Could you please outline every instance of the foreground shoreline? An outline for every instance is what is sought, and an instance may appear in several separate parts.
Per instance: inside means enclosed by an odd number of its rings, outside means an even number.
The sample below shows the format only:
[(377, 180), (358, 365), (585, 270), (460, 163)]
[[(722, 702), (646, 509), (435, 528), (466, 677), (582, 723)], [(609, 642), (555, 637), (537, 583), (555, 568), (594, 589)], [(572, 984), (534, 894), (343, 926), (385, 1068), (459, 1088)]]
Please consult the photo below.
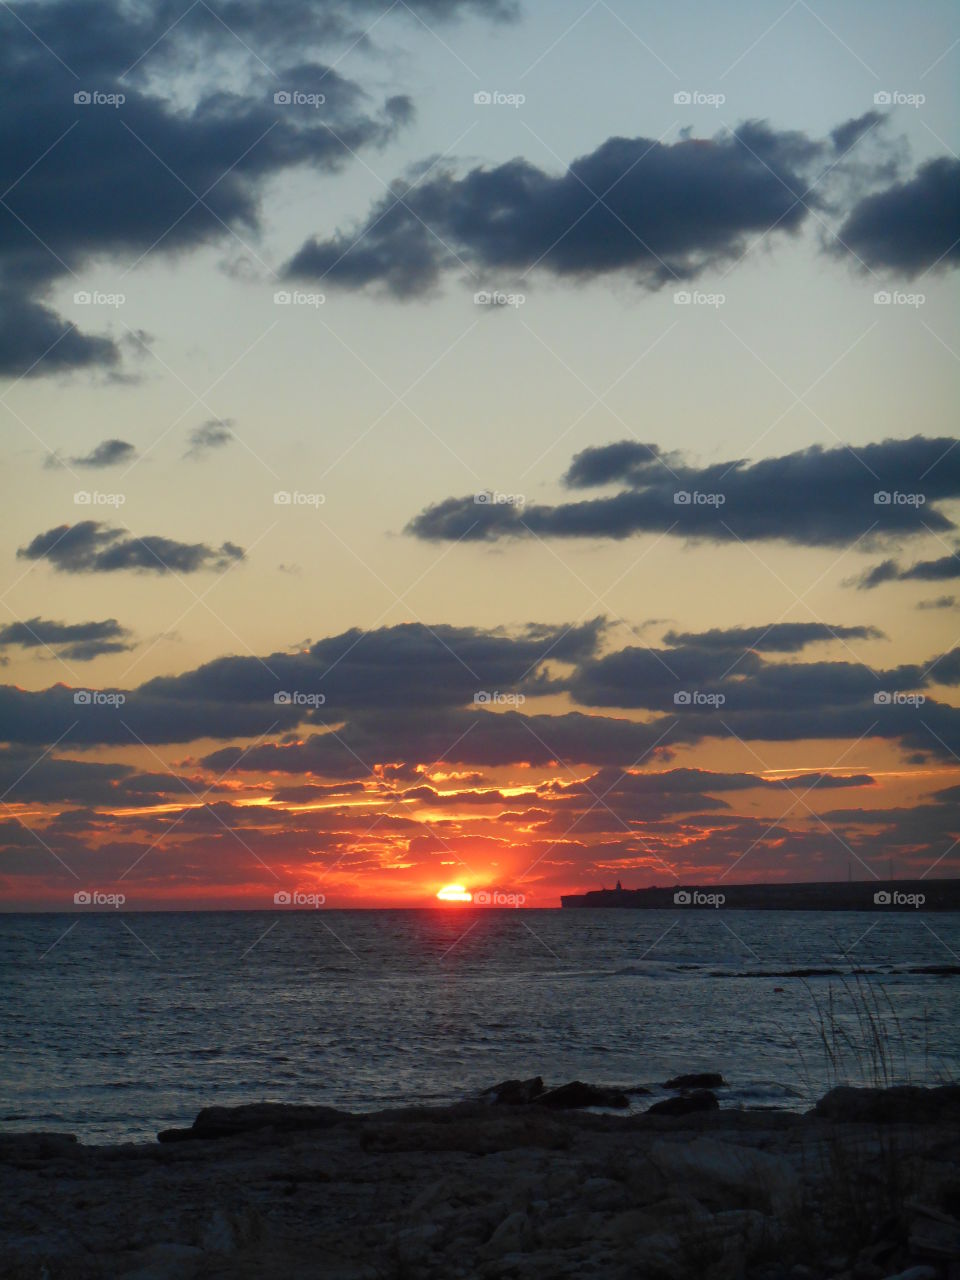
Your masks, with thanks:
[(808, 1113), (724, 1109), (704, 1089), (677, 1089), (677, 1107), (624, 1115), (574, 1109), (597, 1094), (560, 1091), (561, 1102), (529, 1080), (499, 1087), (478, 1101), (359, 1114), (322, 1107), (265, 1104), (205, 1109), (190, 1129), (173, 1131), (155, 1143), (85, 1146), (66, 1134), (0, 1133), (0, 1169), (5, 1211), (0, 1229), (0, 1274), (15, 1280), (174, 1279), (199, 1277), (328, 1277), (332, 1280), (430, 1280), (451, 1277), (580, 1277), (747, 1280), (882, 1280), (922, 1266), (909, 1280), (953, 1280), (960, 1272), (960, 1087), (832, 1090)]

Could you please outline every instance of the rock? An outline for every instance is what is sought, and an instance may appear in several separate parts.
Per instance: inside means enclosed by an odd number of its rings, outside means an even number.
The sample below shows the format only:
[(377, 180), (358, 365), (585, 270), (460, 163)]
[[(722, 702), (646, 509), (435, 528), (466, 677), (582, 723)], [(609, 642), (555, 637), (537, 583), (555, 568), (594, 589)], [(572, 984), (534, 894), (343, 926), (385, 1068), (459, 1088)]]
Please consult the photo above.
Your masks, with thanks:
[(119, 1273), (123, 1280), (185, 1280), (198, 1275), (205, 1256), (202, 1249), (173, 1242), (161, 1242), (142, 1253), (134, 1266)]
[(879, 1123), (937, 1123), (945, 1119), (960, 1120), (960, 1085), (952, 1084), (931, 1088), (924, 1088), (917, 1086), (898, 1086), (887, 1089), (840, 1086), (834, 1088), (817, 1102), (813, 1113), (822, 1118), (842, 1122)]
[(629, 1107), (629, 1099), (621, 1090), (590, 1085), (578, 1080), (540, 1094), (535, 1100), (537, 1104), (556, 1109), (569, 1109), (596, 1106), (608, 1107), (621, 1109)]
[(673, 1077), (661, 1087), (673, 1090), (696, 1089), (711, 1089), (727, 1086), (722, 1074), (715, 1072), (683, 1074)]
[(516, 1105), (523, 1105), (533, 1101), (544, 1092), (544, 1085), (541, 1076), (524, 1080), (515, 1079), (504, 1081), (484, 1091), (482, 1096), (484, 1100), (495, 1104)]
[(328, 1128), (350, 1119), (349, 1114), (329, 1107), (272, 1103), (256, 1103), (233, 1107), (211, 1107), (201, 1110), (190, 1129), (171, 1129), (158, 1132), (158, 1141), (164, 1143), (200, 1139), (204, 1140), (222, 1138), (269, 1128), (278, 1132), (303, 1131)]
[(648, 1108), (644, 1114), (649, 1115), (656, 1114), (672, 1116), (680, 1116), (702, 1111), (715, 1110), (719, 1109), (719, 1103), (716, 1095), (707, 1090), (696, 1090), (689, 1093), (661, 1101)]
[(648, 1157), (662, 1175), (699, 1201), (725, 1207), (732, 1200), (740, 1207), (762, 1207), (775, 1215), (784, 1215), (799, 1203), (802, 1189), (798, 1174), (787, 1160), (753, 1148), (743, 1147), (705, 1137), (698, 1137), (689, 1142), (659, 1141), (650, 1146)]
[(937, 1280), (938, 1274), (935, 1268), (926, 1264), (922, 1265), (913, 1266), (902, 1272), (886, 1277), (886, 1280)]
[(523, 1251), (533, 1243), (534, 1234), (532, 1225), (527, 1214), (522, 1211), (515, 1211), (507, 1216), (494, 1231), (488, 1243), (488, 1248), (491, 1252), (499, 1255)]
[(61, 1133), (41, 1132), (8, 1132), (0, 1133), (0, 1163), (11, 1164), (19, 1164), (23, 1161), (45, 1160), (57, 1156), (74, 1156), (82, 1154), (75, 1135)]

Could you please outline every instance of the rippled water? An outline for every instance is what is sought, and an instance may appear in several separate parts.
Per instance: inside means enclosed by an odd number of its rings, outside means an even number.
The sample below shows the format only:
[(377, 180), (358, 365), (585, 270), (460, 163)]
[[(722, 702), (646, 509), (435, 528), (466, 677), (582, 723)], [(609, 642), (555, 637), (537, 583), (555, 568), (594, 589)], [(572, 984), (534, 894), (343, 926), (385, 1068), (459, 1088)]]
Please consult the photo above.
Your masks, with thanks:
[[(866, 1049), (868, 1009), (882, 1021), (889, 1075), (925, 1084), (960, 1075), (960, 914), (917, 914), (619, 911), (503, 911), (468, 909), (259, 913), (109, 913), (0, 916), (0, 1123), (5, 1128), (68, 1129), (87, 1141), (152, 1138), (159, 1128), (188, 1123), (204, 1104), (265, 1100), (318, 1102), (361, 1111), (395, 1103), (452, 1101), (504, 1078), (540, 1074), (555, 1084), (574, 1078), (621, 1085), (652, 1084), (684, 1070), (720, 1069), (730, 1084), (729, 1101), (804, 1108), (838, 1078), (871, 1081), (879, 1066)], [(824, 1022), (841, 1036), (842, 1061), (831, 1066), (820, 1036)]]

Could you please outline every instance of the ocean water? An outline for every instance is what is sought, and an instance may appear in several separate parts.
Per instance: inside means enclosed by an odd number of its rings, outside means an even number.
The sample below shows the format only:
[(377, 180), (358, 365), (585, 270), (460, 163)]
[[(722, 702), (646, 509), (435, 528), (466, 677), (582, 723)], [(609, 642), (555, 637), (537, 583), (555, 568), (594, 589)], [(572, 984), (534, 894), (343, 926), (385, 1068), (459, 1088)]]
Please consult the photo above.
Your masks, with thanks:
[(188, 1124), (202, 1106), (265, 1100), (320, 1103), (354, 1110), (458, 1100), (506, 1078), (541, 1074), (549, 1084), (573, 1079), (654, 1089), (673, 1073), (720, 1069), (729, 1083), (724, 1104), (806, 1108), (837, 1080), (932, 1083), (960, 1077), (960, 914), (590, 910), (518, 911), (469, 908), (433, 910), (0, 915), (0, 1128), (69, 1130), (85, 1141), (149, 1140), (163, 1127)]

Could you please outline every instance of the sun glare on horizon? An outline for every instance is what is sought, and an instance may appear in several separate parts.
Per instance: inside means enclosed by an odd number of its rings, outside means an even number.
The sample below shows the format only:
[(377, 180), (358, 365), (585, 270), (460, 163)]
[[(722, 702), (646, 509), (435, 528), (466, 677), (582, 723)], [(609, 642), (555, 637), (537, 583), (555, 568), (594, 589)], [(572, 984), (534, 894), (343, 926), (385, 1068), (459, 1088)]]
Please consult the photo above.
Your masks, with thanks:
[(440, 901), (449, 902), (468, 902), (472, 901), (472, 894), (461, 885), (457, 884), (453, 884), (443, 887), (438, 891), (436, 896)]

